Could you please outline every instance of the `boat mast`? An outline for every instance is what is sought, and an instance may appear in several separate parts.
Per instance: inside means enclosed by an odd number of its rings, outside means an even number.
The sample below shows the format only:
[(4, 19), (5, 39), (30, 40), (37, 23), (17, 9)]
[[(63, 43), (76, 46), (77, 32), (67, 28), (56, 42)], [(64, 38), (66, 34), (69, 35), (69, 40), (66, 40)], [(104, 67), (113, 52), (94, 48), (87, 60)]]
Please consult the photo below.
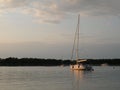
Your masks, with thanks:
[(77, 41), (77, 45), (76, 48), (77, 46), (76, 51), (76, 60), (80, 59), (79, 58), (79, 27), (80, 19), (79, 21), (80, 17), (80, 13), (78, 16), (78, 20), (77, 29), (77, 38), (76, 36)]
[(76, 60), (80, 59), (79, 58), (79, 29), (80, 19), (79, 21), (80, 17), (80, 13), (78, 16), (78, 21), (75, 34), (73, 46), (72, 53), (71, 60), (73, 60), (73, 54), (75, 50)]

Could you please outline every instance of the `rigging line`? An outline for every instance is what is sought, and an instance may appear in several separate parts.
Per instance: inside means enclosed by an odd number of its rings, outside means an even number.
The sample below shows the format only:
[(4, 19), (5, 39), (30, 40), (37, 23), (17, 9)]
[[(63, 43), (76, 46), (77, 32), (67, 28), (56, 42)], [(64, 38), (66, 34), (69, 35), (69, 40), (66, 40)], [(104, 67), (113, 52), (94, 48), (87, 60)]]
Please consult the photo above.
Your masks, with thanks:
[[(77, 48), (78, 48), (79, 45), (79, 17), (80, 17), (80, 15), (78, 15), (78, 23), (76, 28), (75, 37), (74, 37), (74, 43), (73, 42), (72, 55), (71, 55), (71, 60), (73, 60), (74, 49), (75, 50), (75, 44)], [(78, 49), (76, 49), (76, 59), (78, 59), (79, 58), (79, 55), (78, 55)], [(76, 43), (76, 39), (77, 39), (78, 45), (76, 45), (77, 43)], [(78, 39), (77, 38), (78, 38)]]
[(73, 55), (75, 47), (76, 38), (77, 32), (77, 27), (76, 30), (74, 40), (72, 51), (71, 61), (72, 59), (73, 61)]

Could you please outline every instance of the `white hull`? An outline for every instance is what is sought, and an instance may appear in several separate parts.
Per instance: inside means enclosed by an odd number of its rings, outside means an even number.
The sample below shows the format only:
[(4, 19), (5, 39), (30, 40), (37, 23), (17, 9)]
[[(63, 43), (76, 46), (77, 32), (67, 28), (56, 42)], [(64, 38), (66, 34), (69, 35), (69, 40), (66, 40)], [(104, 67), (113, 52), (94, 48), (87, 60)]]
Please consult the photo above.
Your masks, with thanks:
[(93, 71), (93, 70), (92, 66), (88, 65), (79, 64), (81, 65), (77, 64), (75, 65), (70, 65), (70, 68), (73, 70), (84, 70), (89, 71)]

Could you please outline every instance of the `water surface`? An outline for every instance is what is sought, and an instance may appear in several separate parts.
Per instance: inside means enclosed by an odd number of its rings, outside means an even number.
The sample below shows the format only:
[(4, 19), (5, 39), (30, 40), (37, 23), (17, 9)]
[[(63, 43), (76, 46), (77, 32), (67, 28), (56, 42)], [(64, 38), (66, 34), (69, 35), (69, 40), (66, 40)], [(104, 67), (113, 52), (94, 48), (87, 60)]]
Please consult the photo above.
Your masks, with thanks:
[(91, 72), (76, 71), (72, 71), (68, 68), (70, 67), (0, 67), (0, 90), (119, 90), (120, 88), (120, 67), (115, 67), (106, 66), (102, 67), (94, 67), (95, 70)]

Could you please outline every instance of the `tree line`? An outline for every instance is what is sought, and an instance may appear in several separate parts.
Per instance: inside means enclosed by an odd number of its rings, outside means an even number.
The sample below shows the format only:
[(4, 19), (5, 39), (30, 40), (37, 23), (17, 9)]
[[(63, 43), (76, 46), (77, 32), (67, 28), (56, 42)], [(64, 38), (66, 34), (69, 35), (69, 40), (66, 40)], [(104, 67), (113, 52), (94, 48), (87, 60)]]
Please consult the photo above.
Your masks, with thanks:
[[(10, 58), (6, 58), (4, 59), (0, 58), (0, 66), (58, 66), (62, 65), (67, 66), (71, 64), (75, 64), (76, 62), (74, 59), (73, 61), (69, 60), (55, 59), (49, 59), (35, 58), (22, 58), (8, 57)], [(93, 65), (99, 65), (103, 64), (114, 65), (120, 66), (120, 59), (87, 59), (87, 63), (86, 61), (85, 63)]]

